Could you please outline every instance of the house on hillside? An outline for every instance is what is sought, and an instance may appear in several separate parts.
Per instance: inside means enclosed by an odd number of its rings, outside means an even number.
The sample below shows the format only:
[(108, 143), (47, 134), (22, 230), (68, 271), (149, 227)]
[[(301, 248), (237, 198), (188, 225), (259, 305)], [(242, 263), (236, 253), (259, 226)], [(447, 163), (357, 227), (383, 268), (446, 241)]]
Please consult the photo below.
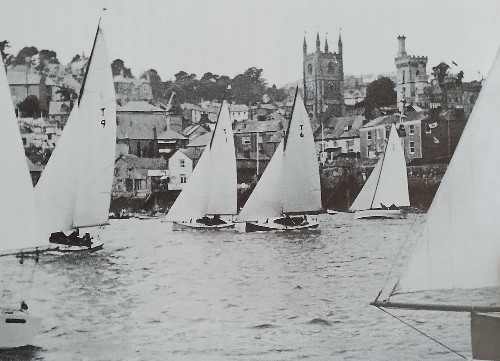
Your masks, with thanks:
[(319, 127), (314, 133), (314, 137), (321, 164), (331, 161), (340, 154), (359, 154), (361, 149), (360, 142), (360, 136), (359, 131), (365, 121), (365, 117), (361, 115), (353, 115), (355, 116), (333, 117), (325, 120), (323, 127)]
[(115, 162), (114, 176), (112, 190), (112, 197), (145, 198), (154, 190), (167, 181), (169, 174), (167, 161), (163, 158), (141, 158), (134, 155), (129, 154), (125, 155), (120, 155)]
[(427, 117), (426, 113), (413, 111), (405, 115), (400, 123), (400, 115), (396, 114), (386, 115), (375, 118), (366, 124), (359, 130), (360, 138), (360, 144), (361, 158), (376, 158), (383, 153), (390, 131), (392, 124), (395, 124), (399, 133), (407, 162), (422, 158), (422, 121)]
[(123, 106), (117, 106), (117, 155), (124, 154), (133, 154), (139, 157), (159, 157), (157, 143), (158, 135), (168, 130), (169, 121), (165, 110), (144, 101), (131, 101)]
[(62, 128), (64, 127), (69, 117), (72, 107), (71, 101), (51, 101), (49, 104), (49, 117), (50, 121), (57, 124)]
[(281, 139), (286, 129), (288, 123), (284, 117), (265, 121), (244, 121), (239, 123), (235, 123), (234, 131), (235, 145), (237, 153), (252, 152), (256, 152), (258, 148), (260, 153), (270, 157), (273, 155), (277, 145)]
[(40, 99), (40, 90), (41, 76), (33, 70), (26, 68), (26, 71), (21, 71), (14, 69), (7, 71), (7, 81), (8, 81), (14, 106), (17, 108), (17, 104), (23, 101), (28, 96), (33, 95)]
[(143, 78), (139, 79), (131, 78), (124, 77), (123, 72), (113, 78), (114, 83), (117, 102), (120, 104), (124, 104), (130, 101), (151, 101), (153, 98), (152, 89), (150, 84), (149, 79)]
[(179, 149), (168, 159), (169, 179), (168, 186), (168, 190), (181, 191), (191, 175), (195, 165), (195, 161), (199, 160), (199, 156), (197, 152), (194, 148)]
[(175, 153), (177, 149), (185, 147), (188, 143), (189, 139), (182, 135), (170, 129), (168, 129), (157, 136), (157, 147), (159, 155), (167, 158), (168, 159), (171, 155)]

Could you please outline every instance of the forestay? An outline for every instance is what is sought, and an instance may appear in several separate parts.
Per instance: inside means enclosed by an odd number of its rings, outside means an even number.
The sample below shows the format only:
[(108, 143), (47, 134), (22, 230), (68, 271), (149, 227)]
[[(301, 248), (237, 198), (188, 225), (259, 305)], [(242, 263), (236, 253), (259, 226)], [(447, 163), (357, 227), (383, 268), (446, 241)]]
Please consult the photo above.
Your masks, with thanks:
[(423, 231), (396, 288), (395, 292), (407, 292), (434, 289), (500, 287), (500, 224), (499, 220), (500, 198), (498, 187), (500, 176), (500, 143), (497, 138), (500, 133), (500, 125), (498, 114), (498, 101), (500, 97), (500, 53), (498, 53), (462, 135), (453, 157), (428, 213)]
[(0, 133), (3, 137), (0, 147), (0, 165), (2, 169), (2, 175), (0, 179), (0, 215), (0, 229), (2, 233), (0, 244), (0, 253), (5, 253), (9, 251), (39, 246), (45, 244), (48, 234), (43, 231), (42, 224), (35, 203), (33, 187), (17, 121), (6, 76), (3, 61), (0, 61)]

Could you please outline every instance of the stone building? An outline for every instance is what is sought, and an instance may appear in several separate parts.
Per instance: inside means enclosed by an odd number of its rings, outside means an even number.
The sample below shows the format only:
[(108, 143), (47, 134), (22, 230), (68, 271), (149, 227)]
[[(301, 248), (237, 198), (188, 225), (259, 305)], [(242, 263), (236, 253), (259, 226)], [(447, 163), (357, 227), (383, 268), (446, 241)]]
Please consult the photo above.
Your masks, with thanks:
[(328, 39), (325, 39), (324, 51), (321, 51), (319, 34), (317, 34), (315, 52), (308, 54), (306, 40), (304, 37), (303, 50), (303, 79), (304, 99), (308, 112), (313, 113), (316, 119), (320, 119), (320, 114), (325, 113), (336, 116), (342, 116), (344, 111), (344, 82), (343, 59), (343, 47), (341, 37), (339, 34), (338, 47), (338, 52), (329, 52)]
[(420, 96), (424, 93), (424, 88), (428, 85), (428, 77), (426, 69), (427, 61), (427, 57), (423, 56), (414, 56), (406, 54), (405, 45), (405, 41), (406, 37), (404, 36), (398, 36), (399, 48), (395, 62), (397, 70), (397, 79), (396, 83), (397, 101), (398, 106), (401, 105), (403, 100), (420, 106), (421, 102)]

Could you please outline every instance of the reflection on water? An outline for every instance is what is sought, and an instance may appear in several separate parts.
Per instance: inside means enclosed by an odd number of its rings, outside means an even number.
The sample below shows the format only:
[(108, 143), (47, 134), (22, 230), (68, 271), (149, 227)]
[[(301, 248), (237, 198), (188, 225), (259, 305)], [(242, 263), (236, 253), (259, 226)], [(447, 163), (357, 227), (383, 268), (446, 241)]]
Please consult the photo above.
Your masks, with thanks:
[[(37, 267), (30, 303), (31, 314), (42, 316), (45, 332), (35, 339), (35, 347), (0, 354), (2, 360), (302, 360), (455, 360), (453, 356), (415, 332), (369, 305), (382, 286), (397, 253), (418, 216), (410, 215), (409, 219), (385, 221), (352, 220), (349, 215), (321, 216), (319, 231), (296, 233), (266, 233), (169, 231), (168, 224), (155, 220), (116, 220), (101, 232), (100, 239), (106, 241), (103, 252), (80, 258), (71, 255), (42, 259)], [(457, 314), (446, 315), (424, 312), (394, 311), (398, 315), (452, 347), (470, 355), (468, 316)]]

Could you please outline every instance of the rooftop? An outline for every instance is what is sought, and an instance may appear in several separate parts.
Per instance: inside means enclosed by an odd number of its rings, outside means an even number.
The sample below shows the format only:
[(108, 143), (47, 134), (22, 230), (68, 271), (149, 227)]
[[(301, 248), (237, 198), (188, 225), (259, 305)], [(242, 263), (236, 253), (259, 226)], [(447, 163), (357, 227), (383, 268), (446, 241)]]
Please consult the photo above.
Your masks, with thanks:
[(121, 160), (125, 161), (129, 165), (135, 168), (140, 169), (146, 169), (150, 170), (157, 169), (167, 169), (168, 167), (167, 161), (163, 158), (142, 158), (132, 154), (127, 154), (121, 155), (115, 160), (115, 163)]
[(122, 106), (117, 105), (117, 112), (160, 112), (165, 113), (165, 110), (161, 109), (161, 108), (151, 104), (149, 102), (145, 101), (131, 101)]

